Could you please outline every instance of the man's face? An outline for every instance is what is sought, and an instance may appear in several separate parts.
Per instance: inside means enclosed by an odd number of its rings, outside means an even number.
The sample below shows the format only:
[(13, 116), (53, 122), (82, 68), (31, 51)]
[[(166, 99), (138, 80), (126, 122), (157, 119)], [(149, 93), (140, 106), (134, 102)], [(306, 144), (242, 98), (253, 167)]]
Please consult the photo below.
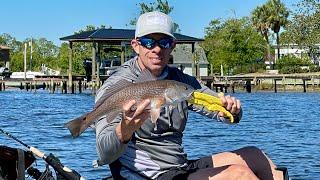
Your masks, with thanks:
[[(143, 37), (147, 38), (147, 39), (139, 39), (139, 38), (132, 40), (131, 44), (136, 53), (139, 54), (138, 61), (138, 63), (142, 70), (147, 69), (154, 75), (157, 76), (161, 75), (162, 72), (168, 63), (170, 58), (170, 55), (175, 46), (175, 42), (169, 43), (171, 47), (161, 47), (162, 44), (163, 46), (163, 42), (168, 42), (167, 40), (171, 37), (164, 34), (156, 33), (154, 34), (150, 34), (146, 36)], [(147, 42), (148, 38), (150, 40), (150, 38), (156, 41), (155, 45), (154, 46), (150, 46), (148, 47), (149, 44), (153, 45), (153, 43), (149, 43)]]

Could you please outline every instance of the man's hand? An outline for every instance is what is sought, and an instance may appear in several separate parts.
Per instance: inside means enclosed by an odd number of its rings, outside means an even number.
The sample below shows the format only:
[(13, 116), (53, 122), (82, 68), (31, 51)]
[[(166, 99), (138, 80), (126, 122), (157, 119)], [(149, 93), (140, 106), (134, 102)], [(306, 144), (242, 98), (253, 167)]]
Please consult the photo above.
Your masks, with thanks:
[(150, 115), (148, 108), (150, 104), (150, 100), (146, 99), (140, 103), (136, 103), (136, 101), (132, 100), (127, 103), (123, 106), (123, 113), (122, 120), (118, 126), (116, 128), (116, 133), (119, 139), (122, 143), (125, 143), (129, 141), (136, 130), (139, 129), (144, 122)]
[[(241, 105), (240, 100), (239, 100), (234, 97), (232, 97), (228, 95), (226, 96), (219, 96), (222, 102), (224, 107), (230, 112), (234, 115), (238, 115), (241, 109)], [(218, 114), (220, 117), (224, 117), (226, 115), (222, 112), (218, 112), (220, 113)]]

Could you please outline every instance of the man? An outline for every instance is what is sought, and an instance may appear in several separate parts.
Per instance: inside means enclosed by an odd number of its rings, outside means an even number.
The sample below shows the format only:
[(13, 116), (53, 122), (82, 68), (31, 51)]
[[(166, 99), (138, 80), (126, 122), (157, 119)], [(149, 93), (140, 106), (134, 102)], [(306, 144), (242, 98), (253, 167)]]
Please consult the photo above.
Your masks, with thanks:
[[(167, 108), (163, 108), (156, 124), (150, 123), (148, 108), (150, 101), (148, 99), (138, 104), (133, 100), (124, 105), (123, 109), (123, 113), (109, 123), (103, 118), (97, 121), (96, 126), (96, 130), (97, 150), (100, 157), (100, 164), (109, 164), (114, 179), (192, 179), (201, 178), (209, 179), (282, 179), (282, 172), (275, 169), (276, 167), (266, 155), (260, 150), (254, 147), (247, 147), (230, 152), (221, 153), (195, 160), (188, 160), (182, 146), (182, 134), (185, 128), (188, 115), (188, 109), (197, 108), (199, 107), (188, 107), (186, 102), (183, 102), (173, 109)], [(119, 68), (115, 73), (111, 75), (97, 93), (97, 100), (110, 88), (121, 80), (125, 80), (135, 83), (140, 73), (144, 70), (148, 70), (158, 79), (168, 79), (175, 80), (186, 83), (203, 92), (214, 95), (217, 95), (208, 88), (202, 85), (193, 77), (185, 74), (176, 68), (168, 66), (170, 55), (175, 46), (175, 38), (173, 34), (173, 23), (170, 17), (165, 14), (158, 12), (149, 12), (141, 15), (137, 22), (135, 34), (135, 38), (130, 42), (137, 56), (127, 62)], [(239, 100), (229, 96), (222, 96), (221, 99), (225, 106), (225, 108), (233, 114), (238, 121), (241, 117), (241, 105)], [(204, 109), (198, 109), (202, 113), (210, 117), (221, 121), (228, 122), (223, 113), (219, 112), (212, 112), (208, 114)]]

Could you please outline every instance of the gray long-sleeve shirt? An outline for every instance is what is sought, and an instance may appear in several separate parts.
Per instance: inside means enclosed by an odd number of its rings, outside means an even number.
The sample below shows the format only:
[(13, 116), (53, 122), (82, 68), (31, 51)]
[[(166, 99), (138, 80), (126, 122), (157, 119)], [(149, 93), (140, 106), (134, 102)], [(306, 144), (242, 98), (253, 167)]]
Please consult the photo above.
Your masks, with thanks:
[[(118, 159), (124, 167), (120, 171), (122, 176), (129, 179), (140, 179), (144, 176), (152, 179), (174, 167), (182, 167), (186, 165), (187, 160), (187, 156), (184, 151), (182, 144), (182, 140), (183, 132), (185, 128), (188, 116), (188, 109), (196, 110), (200, 113), (212, 118), (222, 121), (227, 121), (217, 116), (217, 112), (208, 113), (205, 109), (196, 107), (188, 107), (187, 102), (181, 102), (176, 108), (172, 109), (168, 107), (163, 107), (156, 124), (152, 123), (150, 119), (146, 120), (139, 130), (137, 130), (128, 144), (121, 143), (115, 132), (115, 128), (121, 120), (121, 116), (116, 117), (111, 123), (107, 123), (104, 116), (96, 122), (96, 139), (97, 149), (100, 159), (100, 164), (109, 164)], [(141, 71), (137, 61), (137, 56), (117, 69), (106, 81), (97, 93), (96, 101), (102, 96), (107, 89), (121, 80), (126, 80), (135, 83)], [(215, 93), (205, 86), (203, 86), (193, 77), (185, 74), (176, 68), (170, 67), (166, 67), (159, 79), (167, 79), (176, 80), (193, 86), (194, 88), (209, 94), (215, 95)]]

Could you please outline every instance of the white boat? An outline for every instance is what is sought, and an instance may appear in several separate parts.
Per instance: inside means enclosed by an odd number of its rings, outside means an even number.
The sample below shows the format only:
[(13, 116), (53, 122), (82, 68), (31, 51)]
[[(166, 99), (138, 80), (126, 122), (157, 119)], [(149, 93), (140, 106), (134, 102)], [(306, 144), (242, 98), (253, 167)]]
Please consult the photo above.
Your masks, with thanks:
[(23, 72), (12, 72), (12, 73), (10, 77), (10, 78), (15, 79), (21, 79), (25, 78), (25, 75), (28, 79), (30, 78), (31, 79), (35, 78), (36, 75), (41, 75), (39, 76), (44, 75), (45, 75), (45, 74), (41, 72), (27, 71), (26, 74)]

